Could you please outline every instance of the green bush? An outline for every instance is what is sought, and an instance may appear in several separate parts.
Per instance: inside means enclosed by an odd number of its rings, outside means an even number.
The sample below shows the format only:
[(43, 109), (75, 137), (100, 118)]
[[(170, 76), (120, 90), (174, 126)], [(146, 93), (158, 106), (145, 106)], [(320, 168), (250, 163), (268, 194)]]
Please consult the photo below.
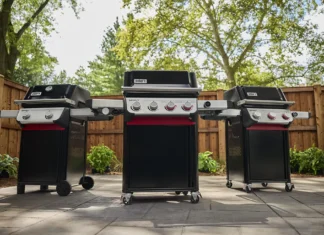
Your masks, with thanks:
[(9, 175), (9, 177), (17, 178), (17, 166), (19, 162), (19, 159), (15, 157), (12, 157), (7, 154), (0, 154), (0, 174), (2, 171), (6, 171)]
[(212, 152), (206, 151), (207, 152), (199, 153), (198, 158), (198, 170), (202, 172), (213, 173), (215, 173), (219, 168), (220, 170), (220, 164), (215, 160), (211, 158)]
[(318, 148), (313, 145), (312, 147), (304, 151), (298, 151), (294, 146), (294, 149), (290, 149), (290, 160), (291, 170), (292, 172), (307, 173), (311, 173), (315, 175), (319, 173), (323, 173), (324, 169), (324, 151)]
[(101, 144), (97, 146), (92, 146), (90, 152), (87, 156), (87, 159), (91, 167), (100, 173), (104, 173), (107, 167), (110, 167), (112, 163), (118, 162), (118, 161), (113, 150), (112, 150), (108, 147), (102, 144)]

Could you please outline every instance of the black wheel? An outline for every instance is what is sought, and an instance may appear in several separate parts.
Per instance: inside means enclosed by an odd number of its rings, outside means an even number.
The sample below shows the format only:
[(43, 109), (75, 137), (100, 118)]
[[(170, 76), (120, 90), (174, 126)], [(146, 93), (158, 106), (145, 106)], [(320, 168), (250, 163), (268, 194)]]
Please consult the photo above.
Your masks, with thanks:
[(188, 191), (183, 191), (185, 192), (181, 192), (186, 196), (188, 195)]
[(126, 197), (123, 197), (123, 203), (126, 205), (131, 205), (132, 203), (132, 197), (129, 197), (131, 198), (127, 201)]
[(94, 180), (89, 176), (85, 176), (84, 178), (83, 176), (83, 181), (82, 186), (84, 189), (89, 190), (92, 188), (93, 188), (94, 184)]
[(251, 193), (252, 192), (252, 188), (251, 188), (248, 186), (246, 186), (245, 189), (247, 193)]
[(44, 191), (48, 190), (48, 185), (40, 185), (40, 191)]
[(291, 192), (293, 190), (294, 186), (292, 185), (289, 187), (286, 183), (285, 188), (286, 192)]
[(174, 192), (178, 195), (180, 195), (181, 192), (180, 191), (176, 191)]
[(72, 188), (70, 184), (66, 181), (62, 181), (56, 186), (56, 190), (58, 194), (58, 195), (62, 196), (66, 196), (70, 194)]
[(199, 202), (199, 198), (198, 196), (195, 200), (193, 196), (191, 196), (191, 203), (194, 203), (195, 204)]
[(268, 185), (268, 183), (264, 182), (262, 184), (263, 187), (267, 187)]
[(25, 192), (25, 185), (19, 184), (17, 186), (17, 194), (24, 194)]
[(226, 183), (226, 187), (231, 188), (232, 186), (233, 185), (231, 181), (229, 181)]

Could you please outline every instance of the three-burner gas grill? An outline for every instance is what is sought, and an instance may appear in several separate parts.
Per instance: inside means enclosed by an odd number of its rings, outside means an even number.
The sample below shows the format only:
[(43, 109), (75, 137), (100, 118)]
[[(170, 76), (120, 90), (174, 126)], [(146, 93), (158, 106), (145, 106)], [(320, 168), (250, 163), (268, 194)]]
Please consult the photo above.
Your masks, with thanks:
[(290, 192), (295, 187), (291, 182), (290, 171), (288, 128), (294, 119), (308, 119), (310, 115), (308, 112), (298, 112), (290, 111), (289, 107), (293, 105), (294, 101), (287, 101), (281, 89), (273, 87), (236, 86), (224, 93), (224, 99), (233, 102), (234, 108), (241, 111), (241, 115), (236, 117), (228, 118), (226, 122), (226, 134), (227, 156), (226, 160), (227, 166), (227, 187), (232, 188), (232, 181), (239, 181), (245, 184), (244, 188), (247, 192), (251, 192), (252, 188), (252, 183), (261, 183), (263, 187), (267, 187), (269, 182), (285, 182), (285, 191)]

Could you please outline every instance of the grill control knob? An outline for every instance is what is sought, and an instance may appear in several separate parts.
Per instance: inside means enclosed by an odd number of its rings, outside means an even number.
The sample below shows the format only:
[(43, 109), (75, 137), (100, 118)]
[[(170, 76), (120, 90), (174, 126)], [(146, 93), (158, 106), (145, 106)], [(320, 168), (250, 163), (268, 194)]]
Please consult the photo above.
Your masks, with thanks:
[(286, 120), (289, 120), (290, 119), (289, 114), (285, 113), (283, 115), (282, 113), (282, 118)]
[(193, 106), (190, 102), (186, 102), (182, 107), (182, 109), (186, 111), (190, 111), (191, 110)]
[(276, 118), (276, 114), (272, 112), (269, 112), (271, 113), (267, 113), (269, 114), (267, 115), (269, 119), (274, 120)]
[(25, 120), (29, 119), (31, 115), (28, 113), (24, 115), (21, 117)]
[(255, 111), (252, 115), (252, 117), (258, 120), (261, 118), (261, 113), (259, 111)]
[(152, 112), (153, 111), (157, 110), (158, 106), (158, 104), (154, 101), (150, 104), (149, 108)]
[(132, 110), (136, 111), (140, 110), (141, 106), (141, 104), (137, 101), (135, 102), (134, 102), (132, 106), (131, 105)]
[(53, 116), (53, 112), (52, 114), (49, 110), (45, 115), (46, 120), (47, 119), (51, 119)]
[(171, 100), (165, 107), (166, 110), (171, 111), (175, 109), (176, 106)]

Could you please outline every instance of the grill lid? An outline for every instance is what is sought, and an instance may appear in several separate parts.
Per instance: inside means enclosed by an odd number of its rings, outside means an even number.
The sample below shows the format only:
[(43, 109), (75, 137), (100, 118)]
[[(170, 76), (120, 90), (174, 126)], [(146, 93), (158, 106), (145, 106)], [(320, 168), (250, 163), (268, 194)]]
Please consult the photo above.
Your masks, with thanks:
[(246, 106), (255, 107), (269, 106), (278, 107), (288, 107), (294, 104), (296, 102), (288, 101), (280, 88), (274, 87), (249, 86), (237, 86), (225, 92), (224, 93), (224, 99), (227, 100), (232, 101), (236, 107)]
[(90, 92), (76, 85), (64, 84), (59, 84), (55, 85), (39, 85), (31, 87), (26, 94), (23, 100), (15, 100), (15, 104), (20, 104), (24, 108), (47, 107), (85, 107), (86, 100), (90, 99)]
[(155, 71), (137, 70), (135, 71), (131, 71), (125, 72), (124, 79), (124, 85), (122, 88), (124, 94), (127, 93), (199, 93), (202, 89), (198, 88), (196, 78), (194, 73), (186, 71)]

